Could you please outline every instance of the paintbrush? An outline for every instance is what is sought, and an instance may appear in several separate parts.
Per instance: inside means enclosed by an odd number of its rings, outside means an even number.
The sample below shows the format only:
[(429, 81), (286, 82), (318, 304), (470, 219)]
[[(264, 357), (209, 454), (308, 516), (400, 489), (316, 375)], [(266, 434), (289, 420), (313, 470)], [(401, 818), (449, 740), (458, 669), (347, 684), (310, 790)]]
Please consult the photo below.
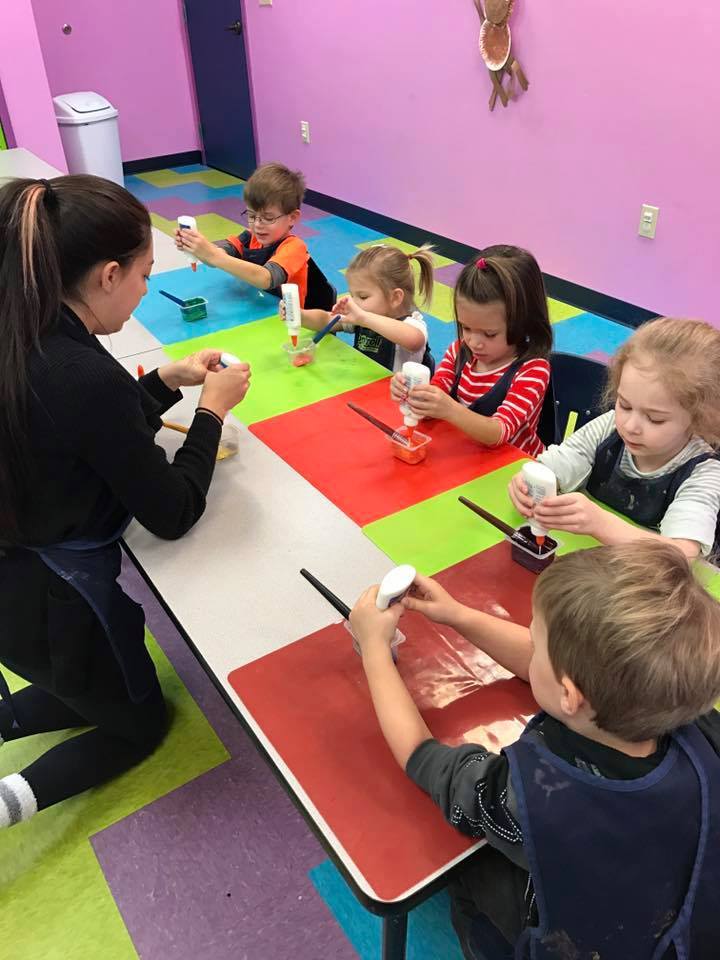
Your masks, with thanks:
[[(169, 421), (162, 420), (162, 424), (165, 428), (187, 435), (189, 431), (189, 428), (183, 425)], [(220, 444), (217, 451), (216, 458), (216, 462), (220, 461), (232, 456), (238, 451), (232, 450)]]
[(524, 547), (537, 551), (537, 544), (521, 533), (510, 525), (496, 517), (492, 514), (473, 502), (463, 496), (457, 497), (461, 503), (482, 518), (494, 526), (512, 541)]
[(398, 432), (388, 425), (381, 421), (351, 402), (347, 402), (348, 407), (379, 429), (393, 440), (403, 446), (407, 447), (411, 446), (409, 439)]
[(318, 344), (326, 335), (330, 333), (335, 325), (342, 320), (342, 315), (335, 315), (326, 326), (313, 336), (312, 341), (313, 343)]
[(351, 610), (351, 608), (341, 600), (313, 575), (303, 567), (299, 572), (334, 608), (345, 620), (348, 620)]
[(164, 290), (159, 290), (158, 292), (165, 297), (175, 303), (183, 307), (187, 306), (188, 302)]

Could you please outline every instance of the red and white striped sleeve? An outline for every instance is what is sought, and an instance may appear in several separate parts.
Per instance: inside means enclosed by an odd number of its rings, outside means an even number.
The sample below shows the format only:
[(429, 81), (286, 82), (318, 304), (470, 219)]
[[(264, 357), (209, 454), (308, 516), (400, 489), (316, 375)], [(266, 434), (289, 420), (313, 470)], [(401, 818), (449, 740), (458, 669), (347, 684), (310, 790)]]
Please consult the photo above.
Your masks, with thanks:
[(431, 384), (437, 386), (449, 395), (455, 379), (455, 366), (457, 355), (458, 345), (458, 341), (454, 341), (447, 350), (439, 364), (437, 365), (435, 373), (431, 380)]
[(502, 434), (498, 445), (512, 441), (521, 431), (523, 427), (530, 425), (535, 430), (550, 377), (550, 366), (546, 359), (534, 358), (522, 364), (511, 383), (505, 399), (492, 416), (502, 424)]

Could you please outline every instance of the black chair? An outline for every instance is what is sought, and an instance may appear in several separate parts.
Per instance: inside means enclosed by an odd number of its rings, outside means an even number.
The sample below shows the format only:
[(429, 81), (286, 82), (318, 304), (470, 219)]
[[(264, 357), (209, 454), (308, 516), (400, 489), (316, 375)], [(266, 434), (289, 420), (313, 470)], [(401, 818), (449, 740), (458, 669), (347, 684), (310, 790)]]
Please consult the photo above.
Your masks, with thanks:
[[(551, 378), (538, 426), (538, 434), (545, 445), (562, 442), (568, 432), (573, 432), (603, 412), (602, 397), (607, 378), (607, 367), (603, 364), (585, 357), (554, 351), (550, 356)], [(575, 424), (569, 424), (573, 414), (578, 415)]]

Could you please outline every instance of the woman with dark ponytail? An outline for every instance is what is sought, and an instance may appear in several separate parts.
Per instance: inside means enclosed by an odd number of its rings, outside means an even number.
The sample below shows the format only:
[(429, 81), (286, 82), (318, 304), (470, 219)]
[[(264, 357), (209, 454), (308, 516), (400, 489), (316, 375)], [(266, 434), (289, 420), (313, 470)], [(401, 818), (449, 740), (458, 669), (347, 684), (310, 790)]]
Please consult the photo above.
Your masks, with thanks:
[[(119, 539), (133, 516), (155, 535), (172, 540), (185, 534), (203, 513), (224, 416), (248, 392), (249, 366), (219, 367), (220, 352), (209, 350), (161, 367), (136, 381), (101, 345), (94, 335), (118, 332), (145, 293), (153, 258), (149, 213), (132, 195), (112, 182), (89, 176), (66, 176), (51, 180), (15, 180), (0, 188), (0, 663), (30, 683), (11, 697), (0, 673), (0, 742), (49, 731), (83, 727), (93, 728), (54, 747), (21, 771), (0, 779), (0, 827), (8, 826), (126, 770), (150, 754), (165, 734), (165, 705), (152, 661), (145, 647), (143, 612), (117, 584), (121, 560)], [(155, 440), (161, 414), (180, 399), (179, 387), (203, 384), (200, 402), (185, 443), (171, 465)]]

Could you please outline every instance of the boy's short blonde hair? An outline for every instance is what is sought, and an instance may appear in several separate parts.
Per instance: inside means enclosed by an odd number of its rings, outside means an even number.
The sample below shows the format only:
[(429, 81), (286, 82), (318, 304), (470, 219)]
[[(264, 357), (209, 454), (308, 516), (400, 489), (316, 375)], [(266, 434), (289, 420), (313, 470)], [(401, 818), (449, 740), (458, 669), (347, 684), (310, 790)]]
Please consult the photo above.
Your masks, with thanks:
[(649, 540), (576, 552), (558, 559), (539, 578), (534, 591), (534, 605), (547, 626), (549, 658), (558, 680), (564, 675), (573, 681), (592, 705), (598, 728), (632, 742), (655, 738), (693, 721), (712, 708), (720, 696), (720, 606), (697, 580), (685, 556), (673, 545)]
[(284, 165), (276, 162), (269, 162), (261, 165), (255, 170), (246, 183), (243, 196), (247, 207), (256, 212), (260, 212), (272, 206), (277, 206), (285, 214), (291, 213), (301, 207), (305, 191), (305, 182), (302, 172), (292, 171)]
[(720, 330), (703, 321), (690, 319), (660, 318), (644, 324), (621, 346), (610, 361), (606, 400), (610, 406), (615, 404), (622, 370), (628, 361), (644, 371), (652, 371), (664, 384), (691, 418), (691, 429), (711, 446), (720, 448)]

